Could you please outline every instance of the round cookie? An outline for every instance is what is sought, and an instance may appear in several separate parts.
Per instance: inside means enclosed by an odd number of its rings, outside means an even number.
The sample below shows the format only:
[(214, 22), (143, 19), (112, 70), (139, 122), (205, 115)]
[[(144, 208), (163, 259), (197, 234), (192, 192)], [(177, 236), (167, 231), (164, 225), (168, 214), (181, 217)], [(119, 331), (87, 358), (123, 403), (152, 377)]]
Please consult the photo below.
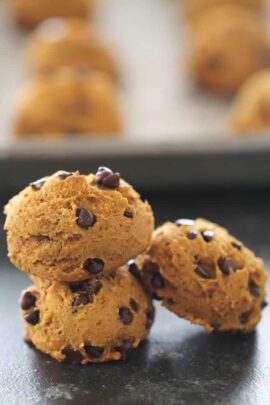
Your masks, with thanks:
[(49, 18), (54, 17), (77, 17), (87, 19), (91, 6), (91, 0), (10, 0), (10, 4), (11, 10), (17, 23), (25, 27), (30, 28), (35, 26), (42, 21)]
[(242, 87), (236, 97), (232, 107), (230, 122), (231, 129), (235, 132), (244, 135), (252, 132), (252, 134), (260, 134), (264, 130), (270, 127), (270, 69), (255, 73)]
[(270, 58), (270, 50), (267, 30), (261, 19), (251, 11), (243, 8), (227, 5), (215, 7), (211, 11), (204, 13), (191, 24), (191, 46), (188, 63), (188, 70), (191, 76), (200, 84), (218, 92), (231, 93), (237, 91), (247, 78), (255, 72), (268, 66)]
[(142, 277), (147, 287), (154, 297), (161, 300), (163, 305), (179, 316), (197, 324), (203, 325), (208, 332), (216, 331), (247, 332), (253, 331), (261, 318), (261, 311), (265, 303), (265, 285), (267, 277), (262, 260), (257, 257), (224, 229), (203, 219), (194, 220), (179, 220), (175, 223), (167, 222), (155, 231), (149, 249), (137, 259), (137, 271), (134, 263), (130, 264), (132, 272)]
[(65, 361), (82, 364), (93, 362), (102, 362), (113, 360), (125, 359), (126, 353), (130, 350), (137, 347), (144, 338), (148, 335), (154, 319), (154, 309), (150, 300), (141, 286), (126, 270), (120, 268), (115, 272), (100, 278), (71, 284), (38, 280), (38, 287), (30, 287), (22, 293), (20, 304), (25, 327), (25, 339), (41, 351), (60, 361)]
[(71, 134), (75, 135), (80, 134), (88, 136), (120, 136), (122, 129), (122, 122), (119, 103), (117, 98), (116, 89), (111, 80), (107, 75), (81, 68), (62, 67), (46, 75), (37, 75), (29, 80), (25, 87), (22, 88), (18, 95), (14, 121), (14, 132), (16, 136), (21, 137), (61, 137), (65, 135)]
[(36, 181), (10, 200), (5, 209), (6, 219), (5, 228), (8, 232), (7, 238), (8, 244), (9, 258), (19, 269), (32, 275), (47, 279), (52, 279), (60, 281), (77, 281), (87, 279), (101, 273), (106, 273), (123, 265), (130, 259), (143, 252), (149, 245), (153, 228), (153, 215), (150, 205), (146, 202), (142, 202), (138, 193), (128, 184), (120, 178), (119, 173), (113, 173), (109, 168), (100, 168), (96, 175), (91, 174), (86, 176), (79, 173), (58, 172), (52, 176)]
[(249, 8), (252, 10), (263, 12), (266, 8), (265, 0), (184, 0), (183, 4), (181, 4), (184, 8), (185, 15), (189, 18), (193, 18), (199, 16), (202, 12), (206, 12), (210, 10), (214, 7), (226, 4), (241, 6), (245, 8)]
[(27, 46), (27, 57), (30, 70), (35, 73), (39, 72), (43, 73), (61, 66), (68, 66), (81, 65), (99, 71), (106, 73), (115, 79), (117, 75), (117, 70), (116, 63), (108, 47), (104, 44), (95, 31), (88, 23), (80, 19), (74, 18), (65, 19), (61, 18), (54, 18), (42, 22), (32, 34), (30, 34)]

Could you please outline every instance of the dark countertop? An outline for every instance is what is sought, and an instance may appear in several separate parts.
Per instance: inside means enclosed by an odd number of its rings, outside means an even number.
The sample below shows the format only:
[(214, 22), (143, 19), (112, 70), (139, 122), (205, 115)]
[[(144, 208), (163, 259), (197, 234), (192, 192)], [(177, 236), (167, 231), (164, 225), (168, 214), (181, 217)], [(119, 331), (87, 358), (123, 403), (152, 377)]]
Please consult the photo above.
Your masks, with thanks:
[[(179, 319), (158, 305), (157, 317), (149, 339), (136, 351), (129, 355), (127, 362), (110, 363), (83, 367), (59, 363), (36, 351), (22, 341), (22, 327), (18, 312), (17, 300), (21, 289), (30, 284), (29, 279), (23, 274), (15, 270), (5, 259), (5, 247), (3, 231), (0, 235), (1, 254), (0, 335), (1, 352), (0, 361), (0, 404), (63, 404), (76, 403), (80, 404), (147, 405), (198, 404), (202, 405), (217, 404), (249, 404), (264, 405), (270, 402), (269, 384), (270, 376), (270, 311), (268, 306), (264, 311), (263, 319), (256, 332), (250, 335), (209, 335), (200, 327)], [(194, 193), (185, 191), (179, 192), (156, 193), (146, 196), (152, 204), (155, 211), (158, 224), (167, 219), (202, 216), (226, 226), (238, 237), (269, 263), (270, 259), (270, 226), (270, 190), (218, 191), (199, 190)]]

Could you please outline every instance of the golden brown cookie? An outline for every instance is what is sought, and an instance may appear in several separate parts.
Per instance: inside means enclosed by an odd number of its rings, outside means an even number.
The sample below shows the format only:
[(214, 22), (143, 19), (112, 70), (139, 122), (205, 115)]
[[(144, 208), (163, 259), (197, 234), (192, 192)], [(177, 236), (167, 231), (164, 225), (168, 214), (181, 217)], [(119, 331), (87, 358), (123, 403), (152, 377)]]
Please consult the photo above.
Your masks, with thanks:
[(192, 18), (196, 17), (202, 13), (202, 12), (206, 12), (210, 10), (214, 7), (226, 4), (241, 6), (245, 8), (250, 8), (256, 11), (264, 12), (266, 8), (265, 0), (184, 0), (181, 5), (184, 9), (185, 14), (188, 18)]
[(27, 48), (27, 57), (30, 70), (35, 73), (40, 72), (46, 72), (61, 66), (70, 66), (79, 65), (86, 66), (94, 70), (101, 71), (106, 73), (115, 79), (117, 75), (117, 70), (116, 63), (109, 48), (103, 42), (93, 28), (86, 22), (77, 18), (54, 18), (42, 22), (34, 32), (29, 37)]
[(10, 0), (10, 4), (11, 10), (17, 23), (28, 28), (34, 27), (35, 26), (42, 21), (48, 18), (55, 17), (72, 17), (87, 18), (89, 13), (92, 0)]
[(19, 91), (15, 115), (14, 133), (19, 137), (39, 136), (46, 137), (59, 137), (72, 134), (75, 135), (80, 134), (90, 136), (120, 136), (122, 129), (122, 122), (119, 103), (115, 86), (107, 75), (97, 72), (93, 72), (84, 68), (79, 68), (63, 67), (51, 72), (46, 75), (38, 75), (30, 79), (28, 83)]
[(237, 95), (233, 104), (230, 121), (230, 125), (233, 131), (239, 134), (245, 135), (250, 133), (259, 135), (263, 132), (261, 131), (270, 127), (270, 69), (268, 70), (264, 70), (253, 75), (242, 87)]
[(227, 5), (214, 8), (210, 11), (202, 14), (191, 26), (191, 45), (188, 64), (188, 69), (191, 76), (200, 84), (218, 92), (232, 93), (236, 91), (244, 82), (248, 77), (257, 71), (264, 68), (269, 65), (270, 55), (269, 41), (266, 27), (260, 17), (249, 10), (238, 7)]
[(20, 304), (25, 327), (25, 338), (41, 351), (60, 361), (66, 361), (81, 364), (86, 364), (92, 362), (102, 362), (124, 358), (129, 350), (137, 347), (144, 338), (148, 335), (154, 319), (154, 309), (149, 298), (134, 277), (125, 270), (120, 268), (115, 273), (95, 279), (73, 284), (38, 281), (38, 287), (30, 287), (22, 293)]
[(101, 273), (106, 273), (123, 265), (130, 259), (141, 253), (146, 249), (150, 242), (153, 229), (153, 214), (149, 204), (141, 200), (139, 194), (116, 173), (107, 168), (100, 168), (96, 175), (92, 174), (85, 176), (78, 173), (58, 172), (51, 176), (34, 182), (11, 200), (5, 208), (6, 218), (5, 228), (8, 232), (8, 244), (9, 258), (20, 270), (42, 278), (63, 281), (77, 281), (87, 279)]
[(267, 277), (262, 260), (258, 258), (240, 242), (219, 226), (202, 219), (194, 220), (179, 220), (175, 223), (167, 222), (154, 232), (151, 245), (147, 251), (137, 259), (137, 266), (141, 270), (140, 274), (131, 264), (131, 271), (142, 276), (148, 289), (153, 293), (155, 297), (162, 300), (163, 305), (176, 314), (194, 323), (203, 325), (207, 331), (233, 331), (250, 332), (254, 330), (261, 318), (261, 310), (264, 305), (265, 293), (265, 285)]

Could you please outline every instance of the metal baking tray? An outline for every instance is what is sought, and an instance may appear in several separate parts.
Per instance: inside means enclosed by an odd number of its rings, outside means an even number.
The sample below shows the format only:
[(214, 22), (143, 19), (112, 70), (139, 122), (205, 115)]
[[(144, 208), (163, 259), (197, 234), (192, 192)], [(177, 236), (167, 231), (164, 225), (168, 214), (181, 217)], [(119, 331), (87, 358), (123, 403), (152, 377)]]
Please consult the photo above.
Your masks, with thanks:
[(270, 179), (270, 136), (234, 138), (227, 133), (226, 126), (230, 103), (228, 98), (218, 97), (200, 92), (186, 77), (184, 66), (187, 40), (183, 20), (180, 13), (179, 0), (97, 0), (93, 22), (115, 51), (121, 68), (121, 80), (119, 91), (122, 103), (125, 129), (122, 139), (99, 139), (80, 137), (55, 141), (43, 140), (18, 140), (13, 137), (11, 124), (16, 91), (28, 75), (23, 55), (23, 45), (27, 34), (14, 25), (7, 6), (8, 0), (1, 0), (0, 5), (0, 55), (1, 95), (0, 101), (1, 123), (0, 146), (0, 190), (8, 188), (20, 188), (22, 183), (51, 172), (60, 168), (87, 170), (94, 170), (99, 164), (108, 164), (123, 172), (128, 180), (133, 181), (137, 186), (149, 188), (189, 185), (188, 186), (267, 183)]

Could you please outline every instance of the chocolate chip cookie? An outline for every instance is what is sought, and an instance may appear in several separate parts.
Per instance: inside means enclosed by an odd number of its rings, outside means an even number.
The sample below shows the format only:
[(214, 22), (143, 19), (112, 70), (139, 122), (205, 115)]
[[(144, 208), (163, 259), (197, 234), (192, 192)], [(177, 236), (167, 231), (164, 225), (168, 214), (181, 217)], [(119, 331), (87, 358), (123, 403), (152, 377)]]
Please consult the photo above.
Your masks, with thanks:
[(30, 287), (21, 294), (20, 306), (25, 328), (25, 339), (30, 342), (38, 349), (59, 361), (64, 361), (81, 364), (86, 364), (92, 362), (102, 362), (113, 360), (125, 359), (127, 352), (137, 347), (148, 334), (154, 319), (154, 309), (150, 300), (143, 289), (133, 276), (121, 268), (109, 275), (100, 276), (91, 280), (69, 284), (65, 283), (51, 282), (35, 278), (37, 287)]
[(267, 275), (262, 260), (256, 256), (239, 241), (232, 236), (224, 229), (203, 219), (192, 220), (182, 219), (174, 223), (168, 222), (155, 231), (149, 249), (134, 262), (129, 264), (130, 270), (133, 274), (142, 279), (155, 298), (162, 300), (162, 304), (176, 314), (194, 323), (203, 325), (207, 331), (233, 331), (250, 332), (254, 330), (261, 318), (261, 312), (265, 302), (265, 286)]
[(10, 0), (10, 4), (11, 10), (17, 23), (28, 28), (32, 28), (42, 21), (48, 18), (55, 17), (78, 17), (83, 19), (87, 18), (90, 10), (92, 1), (90, 0), (41, 0)]
[(28, 62), (31, 71), (35, 73), (40, 72), (45, 74), (61, 66), (72, 66), (80, 65), (88, 67), (93, 70), (100, 71), (106, 73), (111, 77), (115, 79), (117, 75), (117, 69), (116, 62), (110, 50), (102, 40), (97, 32), (86, 22), (77, 18), (54, 18), (42, 22), (32, 34), (30, 34), (26, 49)]
[(116, 87), (108, 75), (100, 72), (94, 72), (85, 67), (63, 67), (52, 71), (46, 75), (40, 74), (31, 78), (19, 92), (14, 116), (14, 132), (17, 137), (46, 137), (57, 138), (69, 135), (80, 135), (100, 137), (117, 136), (121, 135), (122, 129), (122, 120)]
[(8, 244), (9, 258), (20, 270), (45, 279), (52, 279), (60, 281), (77, 281), (86, 279), (111, 271), (123, 265), (131, 258), (143, 252), (150, 243), (154, 220), (151, 208), (148, 203), (141, 200), (139, 194), (128, 184), (120, 178), (120, 174), (105, 167), (100, 167), (96, 174), (82, 175), (78, 172), (70, 172), (60, 171), (51, 176), (33, 182), (15, 197), (11, 199), (5, 208), (6, 218), (5, 228), (8, 232)]

